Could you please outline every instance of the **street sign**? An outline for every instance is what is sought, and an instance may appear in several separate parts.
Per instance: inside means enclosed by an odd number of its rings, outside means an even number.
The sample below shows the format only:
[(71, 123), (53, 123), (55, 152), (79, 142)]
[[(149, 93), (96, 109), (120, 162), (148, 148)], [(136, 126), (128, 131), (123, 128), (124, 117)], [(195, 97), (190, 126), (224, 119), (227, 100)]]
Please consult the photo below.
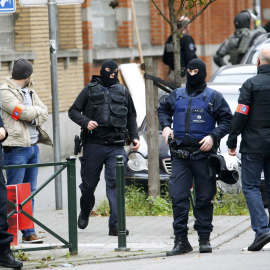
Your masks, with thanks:
[[(47, 6), (49, 1), (50, 0), (21, 0), (19, 1), (21, 6)], [(66, 5), (81, 4), (85, 1), (83, 0), (55, 0), (55, 4), (58, 5)], [(0, 0), (0, 1), (4, 1), (2, 0)]]
[(12, 13), (16, 11), (16, 0), (0, 0), (0, 13)]

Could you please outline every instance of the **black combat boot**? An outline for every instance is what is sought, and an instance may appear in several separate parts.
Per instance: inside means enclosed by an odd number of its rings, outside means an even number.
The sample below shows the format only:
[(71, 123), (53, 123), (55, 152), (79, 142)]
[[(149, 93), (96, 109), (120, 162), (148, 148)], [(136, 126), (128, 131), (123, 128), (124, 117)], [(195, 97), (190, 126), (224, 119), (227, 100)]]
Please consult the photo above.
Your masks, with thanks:
[(93, 189), (84, 189), (81, 184), (80, 186), (81, 192), (82, 194), (80, 199), (80, 203), (81, 211), (78, 217), (78, 228), (83, 229), (84, 229), (88, 226), (89, 218), (91, 212), (95, 204), (95, 200), (94, 191)]
[(202, 253), (212, 253), (212, 250), (210, 242), (210, 235), (199, 235), (199, 252)]
[(172, 250), (166, 253), (166, 256), (173, 256), (182, 254), (190, 252), (193, 250), (187, 238), (187, 236), (176, 236), (174, 242), (175, 244)]
[(78, 217), (78, 228), (83, 229), (85, 229), (88, 225), (89, 219), (89, 215), (83, 215), (81, 211)]
[(15, 259), (10, 248), (8, 248), (0, 252), (0, 266), (3, 266), (7, 268), (19, 268), (23, 267), (23, 263), (20, 261)]

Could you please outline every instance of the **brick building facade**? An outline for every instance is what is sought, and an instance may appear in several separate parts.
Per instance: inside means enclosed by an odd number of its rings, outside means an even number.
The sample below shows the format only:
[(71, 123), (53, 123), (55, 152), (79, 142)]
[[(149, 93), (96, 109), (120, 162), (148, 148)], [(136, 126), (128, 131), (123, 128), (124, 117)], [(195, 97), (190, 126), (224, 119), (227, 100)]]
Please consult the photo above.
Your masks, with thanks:
[[(99, 72), (99, 67), (102, 60), (109, 58), (116, 59), (118, 63), (135, 62), (139, 62), (139, 56), (132, 17), (131, 0), (119, 0), (119, 6), (115, 10), (111, 9), (108, 5), (110, 1), (104, 0), (86, 0), (82, 6), (83, 40), (84, 54), (84, 83), (87, 84), (91, 75)], [(253, 10), (253, 0), (218, 0), (210, 5), (206, 11), (192, 22), (190, 34), (193, 36), (196, 44), (198, 56), (207, 63), (208, 79), (218, 67), (213, 63), (212, 57), (222, 42), (234, 32), (234, 26), (233, 21), (236, 14), (242, 10)], [(170, 29), (168, 24), (162, 17), (153, 4), (151, 0), (133, 0), (135, 8), (139, 31), (141, 38), (143, 56), (153, 56), (159, 63), (159, 77), (166, 79), (168, 68), (162, 62), (161, 58), (166, 40), (170, 34)], [(261, 3), (262, 26), (270, 19), (270, 2), (266, 0), (262, 0)], [(158, 7), (168, 16), (167, 0), (154, 0)], [(95, 44), (95, 40), (98, 36), (98, 31), (104, 31), (105, 38), (103, 43)], [(111, 33), (115, 37), (114, 44), (110, 43), (106, 43), (106, 38), (110, 37), (107, 27), (111, 28)], [(110, 14), (111, 19), (109, 22), (105, 17)]]

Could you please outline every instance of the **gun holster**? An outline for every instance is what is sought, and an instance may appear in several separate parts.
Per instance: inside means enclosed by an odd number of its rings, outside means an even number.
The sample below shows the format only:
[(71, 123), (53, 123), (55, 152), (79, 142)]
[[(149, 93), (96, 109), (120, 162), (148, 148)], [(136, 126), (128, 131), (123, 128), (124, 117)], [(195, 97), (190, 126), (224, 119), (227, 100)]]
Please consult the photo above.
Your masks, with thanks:
[(82, 141), (80, 137), (77, 135), (75, 135), (74, 144), (74, 155), (76, 155), (81, 152), (82, 145)]
[(184, 150), (171, 150), (171, 155), (178, 158), (183, 159), (189, 159), (190, 157), (190, 153), (188, 151)]
[(179, 146), (178, 146), (176, 141), (169, 136), (168, 138), (168, 142), (171, 154), (171, 156), (176, 157), (182, 159), (189, 159), (190, 157), (190, 152), (186, 150), (182, 149), (179, 149)]

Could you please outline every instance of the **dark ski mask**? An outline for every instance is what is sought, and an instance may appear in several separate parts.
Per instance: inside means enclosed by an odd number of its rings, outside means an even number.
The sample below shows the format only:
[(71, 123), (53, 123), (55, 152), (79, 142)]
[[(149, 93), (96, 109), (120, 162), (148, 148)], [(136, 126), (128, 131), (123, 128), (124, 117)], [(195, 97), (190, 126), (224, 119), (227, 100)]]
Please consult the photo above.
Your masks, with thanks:
[[(117, 66), (116, 62), (110, 59), (105, 61), (102, 64), (100, 72), (101, 78), (102, 81), (105, 86), (109, 87), (117, 83), (118, 70), (118, 66)], [(114, 79), (110, 78), (110, 75), (114, 73), (115, 74)]]
[(193, 70), (198, 69), (198, 73), (194, 75), (190, 75), (188, 71), (187, 72), (187, 81), (186, 85), (188, 92), (195, 92), (202, 91), (205, 89), (206, 85), (205, 79), (207, 74), (206, 71), (206, 67), (205, 63), (201, 60), (197, 58), (192, 60), (188, 63), (187, 69)]

